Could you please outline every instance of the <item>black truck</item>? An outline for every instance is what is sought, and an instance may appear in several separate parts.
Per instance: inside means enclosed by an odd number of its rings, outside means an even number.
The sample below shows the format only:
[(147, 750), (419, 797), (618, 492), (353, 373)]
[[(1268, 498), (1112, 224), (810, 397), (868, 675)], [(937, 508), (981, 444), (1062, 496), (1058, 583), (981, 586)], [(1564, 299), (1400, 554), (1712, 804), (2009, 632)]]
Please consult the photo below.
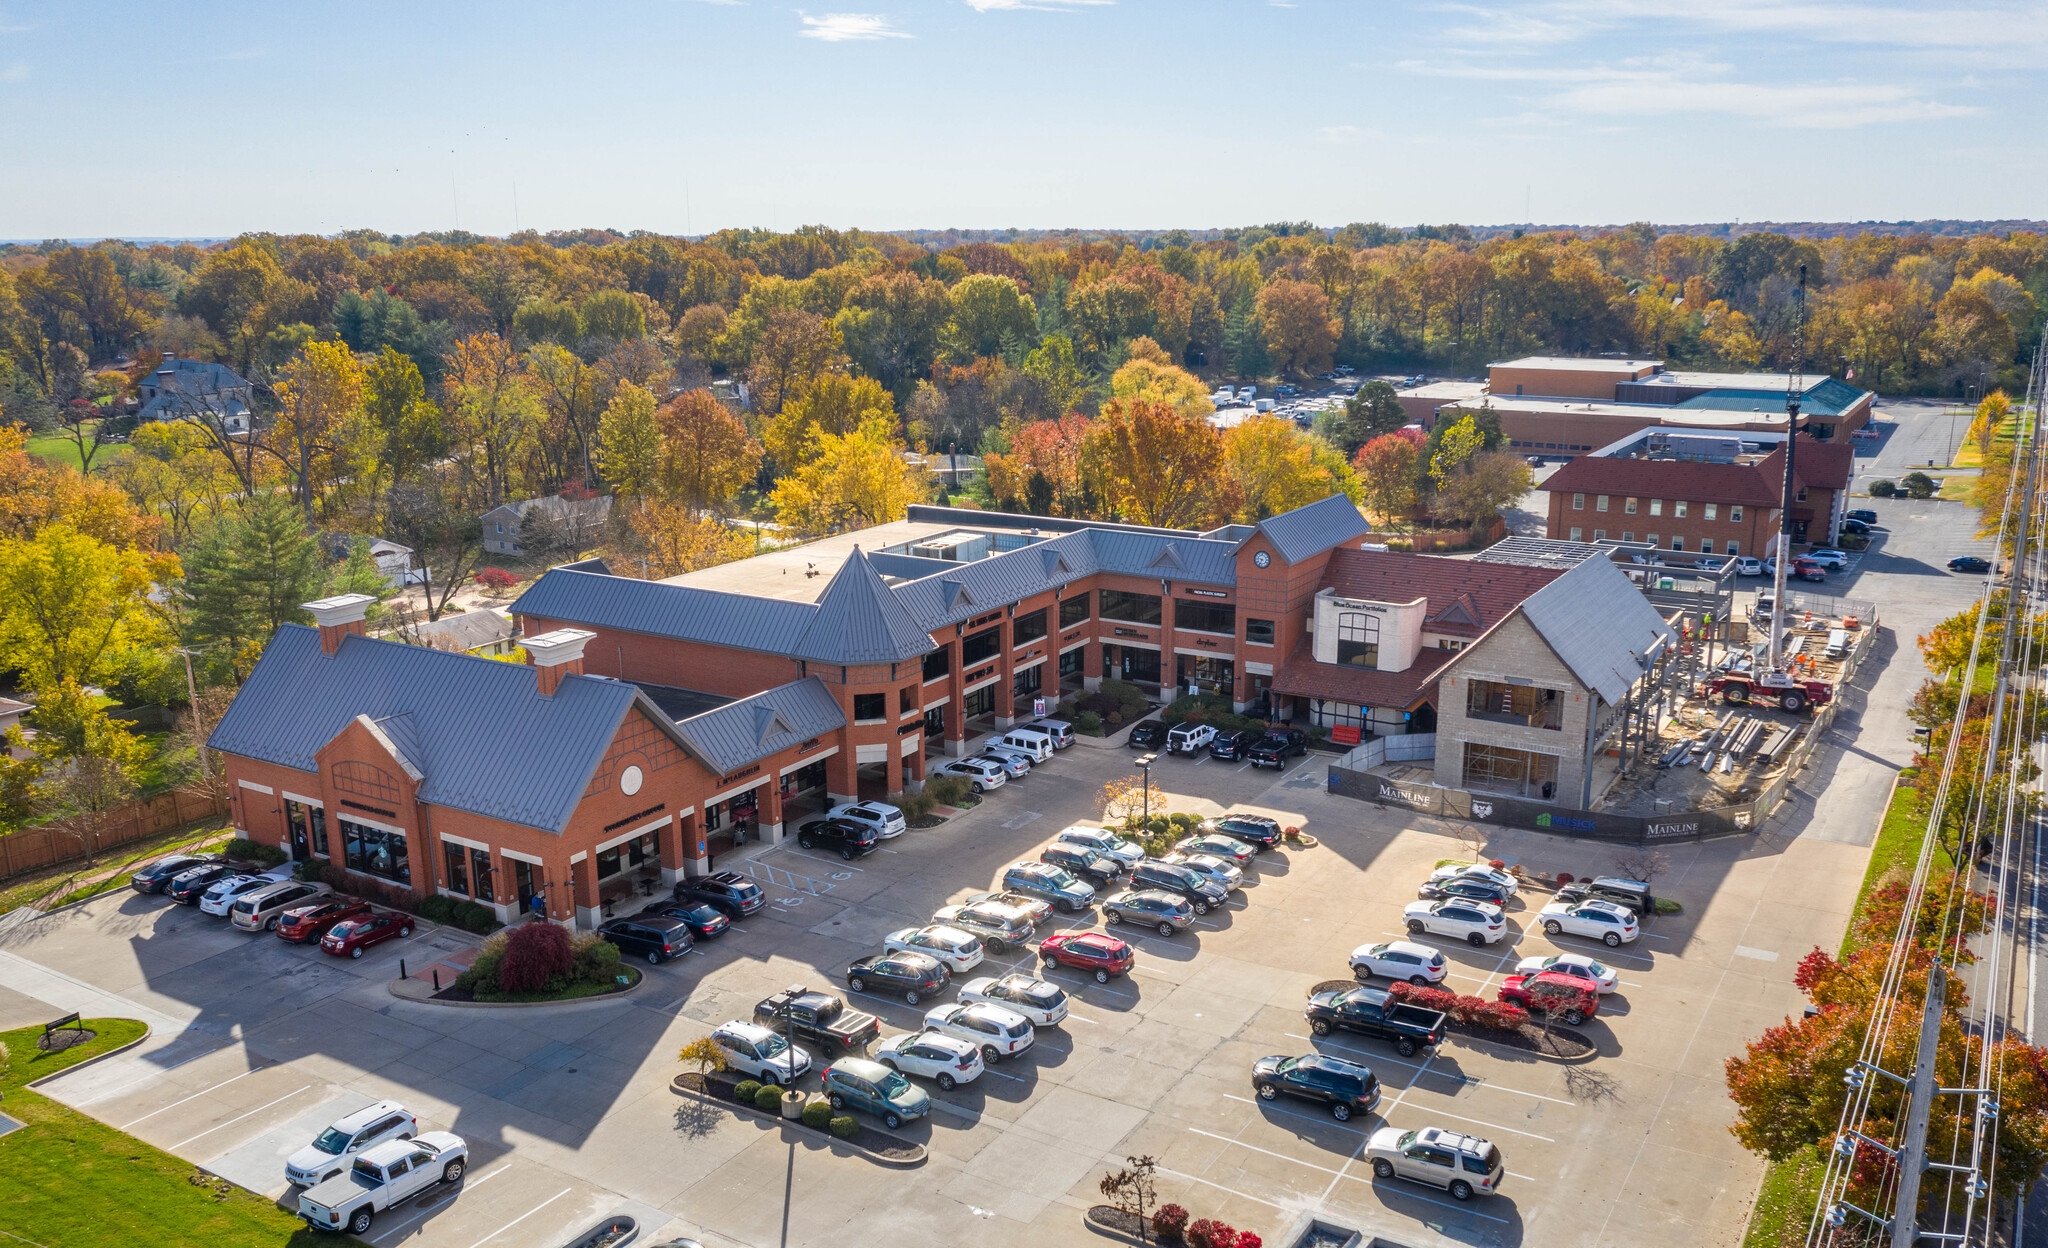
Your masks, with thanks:
[(842, 1000), (826, 992), (814, 991), (803, 985), (795, 985), (758, 1003), (754, 1011), (754, 1022), (779, 1034), (786, 1034), (793, 1028), (796, 1038), (814, 1041), (827, 1055), (857, 1052), (879, 1038), (879, 1021), (875, 1016), (850, 1009)]
[(1314, 1034), (1322, 1037), (1339, 1028), (1390, 1040), (1402, 1056), (1411, 1056), (1421, 1048), (1441, 1044), (1447, 1021), (1445, 1013), (1393, 1001), (1386, 990), (1370, 986), (1318, 992), (1310, 996), (1305, 1015)]

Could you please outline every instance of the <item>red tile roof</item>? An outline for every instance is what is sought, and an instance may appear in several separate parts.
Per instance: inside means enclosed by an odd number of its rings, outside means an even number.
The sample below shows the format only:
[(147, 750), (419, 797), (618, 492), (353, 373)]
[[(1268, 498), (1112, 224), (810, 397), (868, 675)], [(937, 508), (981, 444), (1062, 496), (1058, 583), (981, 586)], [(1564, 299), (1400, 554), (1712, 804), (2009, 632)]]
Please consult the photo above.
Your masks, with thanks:
[(1273, 693), (1327, 699), (1355, 705), (1409, 709), (1432, 694), (1438, 671), (1460, 652), (1426, 648), (1406, 671), (1390, 672), (1349, 665), (1320, 663), (1313, 658), (1312, 639), (1304, 637), (1272, 678)]
[[(1551, 493), (1600, 494), (1772, 507), (1782, 501), (1783, 455), (1782, 446), (1754, 463), (1744, 464), (1590, 456), (1576, 457), (1553, 474), (1542, 487)], [(1853, 472), (1853, 446), (1799, 437), (1794, 473), (1804, 487), (1845, 490)]]
[(1525, 599), (1564, 573), (1559, 569), (1529, 567), (1397, 552), (1342, 550), (1333, 552), (1320, 584), (1341, 596), (1371, 601), (1404, 603), (1427, 597), (1426, 626), (1430, 631), (1473, 638), (1494, 626)]

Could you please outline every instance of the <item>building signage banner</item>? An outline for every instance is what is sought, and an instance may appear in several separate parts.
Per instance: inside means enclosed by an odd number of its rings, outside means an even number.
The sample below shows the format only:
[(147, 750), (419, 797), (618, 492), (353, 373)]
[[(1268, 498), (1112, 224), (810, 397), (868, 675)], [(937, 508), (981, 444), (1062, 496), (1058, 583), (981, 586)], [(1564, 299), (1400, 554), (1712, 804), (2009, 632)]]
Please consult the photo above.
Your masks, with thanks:
[(1400, 806), (1426, 813), (1437, 813), (1441, 804), (1439, 791), (1432, 787), (1405, 785), (1379, 777), (1373, 777), (1377, 802)]
[(1043, 717), (1050, 713), (1050, 704), (1048, 699), (1044, 697), (1036, 697), (1033, 701), (1033, 713), (1035, 717)]
[(1747, 806), (1723, 811), (1680, 812), (1656, 817), (1569, 809), (1510, 796), (1400, 783), (1367, 771), (1332, 766), (1330, 791), (1386, 806), (1397, 807), (1452, 820), (1468, 819), (1493, 825), (1528, 829), (1560, 836), (1640, 844), (1667, 841), (1693, 841), (1749, 831), (1754, 820)]

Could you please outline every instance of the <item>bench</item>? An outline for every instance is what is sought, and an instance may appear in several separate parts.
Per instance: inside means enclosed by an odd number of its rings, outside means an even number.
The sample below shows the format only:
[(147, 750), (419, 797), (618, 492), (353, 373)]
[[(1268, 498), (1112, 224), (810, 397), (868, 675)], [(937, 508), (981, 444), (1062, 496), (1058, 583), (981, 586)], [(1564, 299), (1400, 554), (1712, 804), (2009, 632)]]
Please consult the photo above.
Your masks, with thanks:
[(1361, 728), (1357, 726), (1345, 725), (1338, 725), (1331, 728), (1330, 738), (1334, 743), (1355, 746), (1361, 743)]
[[(80, 1014), (73, 1013), (44, 1025), (42, 1034), (36, 1043), (39, 1051), (48, 1052), (61, 1048), (67, 1048), (92, 1037), (83, 1027)], [(57, 1041), (57, 1033), (69, 1027), (75, 1034), (64, 1037), (61, 1046)]]

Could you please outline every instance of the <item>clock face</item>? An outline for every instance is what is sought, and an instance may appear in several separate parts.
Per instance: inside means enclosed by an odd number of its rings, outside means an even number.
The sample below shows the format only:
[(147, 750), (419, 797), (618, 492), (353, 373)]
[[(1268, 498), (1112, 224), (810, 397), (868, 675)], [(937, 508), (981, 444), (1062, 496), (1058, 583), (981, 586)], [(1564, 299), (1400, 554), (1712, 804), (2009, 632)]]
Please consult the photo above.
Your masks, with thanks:
[(1260, 568), (1265, 568), (1269, 566), (1271, 559), (1271, 555), (1267, 552), (1262, 550), (1254, 553), (1254, 564)]

